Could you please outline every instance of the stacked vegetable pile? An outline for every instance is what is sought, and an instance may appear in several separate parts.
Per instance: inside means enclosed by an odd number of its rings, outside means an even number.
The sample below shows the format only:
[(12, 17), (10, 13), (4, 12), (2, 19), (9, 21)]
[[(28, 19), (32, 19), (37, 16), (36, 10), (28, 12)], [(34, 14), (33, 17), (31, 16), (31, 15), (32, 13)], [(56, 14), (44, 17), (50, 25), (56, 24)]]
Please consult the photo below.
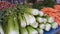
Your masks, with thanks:
[(3, 12), (1, 17), (2, 17), (0, 20), (1, 20), (0, 25), (1, 23), (0, 28), (0, 33), (3, 34), (44, 34), (44, 29), (46, 31), (50, 31), (51, 28), (55, 29), (59, 26), (58, 25), (54, 20), (54, 18), (50, 17), (43, 13), (43, 11), (39, 11), (38, 9), (34, 9), (29, 7), (25, 5), (22, 5), (18, 4), (13, 7), (9, 9), (1, 10)]

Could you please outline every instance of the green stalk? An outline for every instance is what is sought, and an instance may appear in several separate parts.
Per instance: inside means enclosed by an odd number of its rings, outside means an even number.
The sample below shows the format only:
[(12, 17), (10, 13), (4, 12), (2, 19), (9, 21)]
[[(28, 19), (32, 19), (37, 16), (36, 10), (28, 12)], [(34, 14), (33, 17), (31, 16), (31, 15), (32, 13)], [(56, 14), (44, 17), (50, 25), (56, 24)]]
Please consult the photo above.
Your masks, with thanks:
[(18, 19), (19, 17), (19, 22), (21, 27), (26, 27), (26, 21), (24, 17), (25, 16), (22, 16), (19, 12), (19, 16)]
[(12, 10), (10, 14), (8, 17), (7, 25), (6, 32), (5, 34), (19, 34), (19, 27), (17, 19), (17, 17), (16, 12), (15, 14)]

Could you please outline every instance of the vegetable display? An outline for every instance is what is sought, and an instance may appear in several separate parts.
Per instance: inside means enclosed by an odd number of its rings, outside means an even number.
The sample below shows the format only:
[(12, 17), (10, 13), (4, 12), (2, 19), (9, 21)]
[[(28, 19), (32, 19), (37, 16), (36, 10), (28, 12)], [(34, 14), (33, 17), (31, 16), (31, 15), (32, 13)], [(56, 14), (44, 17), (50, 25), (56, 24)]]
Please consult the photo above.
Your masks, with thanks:
[[(51, 28), (55, 29), (58, 28), (58, 23), (57, 24), (53, 17), (48, 16), (44, 13), (45, 10), (43, 11), (40, 10), (40, 11), (38, 9), (35, 9), (28, 6), (27, 5), (20, 5), (20, 4), (16, 4), (16, 5), (8, 9), (5, 9), (5, 10), (1, 10), (3, 12), (1, 17), (3, 17), (0, 19), (2, 21), (0, 22), (1, 24), (0, 24), (0, 32), (1, 32), (1, 34), (44, 34), (44, 31), (50, 31)], [(47, 9), (46, 9), (47, 10)]]

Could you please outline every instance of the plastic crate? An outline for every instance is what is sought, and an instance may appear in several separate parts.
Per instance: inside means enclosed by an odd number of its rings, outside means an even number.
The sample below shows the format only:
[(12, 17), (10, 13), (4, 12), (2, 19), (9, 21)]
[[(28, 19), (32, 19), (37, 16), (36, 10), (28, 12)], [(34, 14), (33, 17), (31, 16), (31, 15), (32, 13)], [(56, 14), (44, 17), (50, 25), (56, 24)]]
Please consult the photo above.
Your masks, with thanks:
[(60, 26), (56, 29), (51, 29), (51, 30), (47, 32), (46, 30), (44, 33), (45, 34), (54, 34), (58, 31), (60, 30)]

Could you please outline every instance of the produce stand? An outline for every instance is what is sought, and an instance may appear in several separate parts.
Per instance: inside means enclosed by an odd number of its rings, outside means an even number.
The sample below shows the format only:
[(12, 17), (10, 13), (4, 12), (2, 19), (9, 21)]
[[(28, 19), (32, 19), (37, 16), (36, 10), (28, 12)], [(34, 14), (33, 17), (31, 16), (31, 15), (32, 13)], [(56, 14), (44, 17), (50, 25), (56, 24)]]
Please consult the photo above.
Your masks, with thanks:
[[(6, 34), (6, 33), (10, 33), (10, 34), (13, 33), (14, 34), (16, 33), (17, 34), (18, 33), (18, 34), (21, 33), (21, 34), (26, 34), (27, 33), (27, 34), (43, 34), (44, 33), (44, 34), (55, 34), (57, 32), (60, 31), (60, 26), (58, 26), (60, 22), (59, 19), (57, 19), (58, 21), (55, 21), (55, 20), (57, 17), (56, 17), (58, 15), (59, 18), (60, 14), (58, 13), (58, 11), (56, 11), (54, 12), (53, 10), (57, 10), (57, 8), (55, 9), (55, 8), (52, 8), (53, 5), (52, 6), (49, 6), (49, 3), (47, 7), (45, 6), (44, 7), (42, 6), (43, 8), (41, 8), (42, 10), (40, 10), (40, 8), (39, 8), (39, 10), (38, 10), (38, 6), (36, 6), (34, 8), (24, 4), (18, 4), (19, 2), (16, 2), (17, 4), (15, 5), (15, 4), (13, 4), (13, 1), (12, 4), (11, 4), (7, 2), (7, 3), (4, 2), (1, 2), (2, 4), (1, 4), (2, 7), (0, 8), (1, 11), (3, 12), (0, 12), (0, 17), (2, 17), (2, 18), (0, 18), (1, 22), (0, 24), (2, 24), (0, 25), (1, 26), (1, 29), (0, 30), (2, 29), (2, 32), (4, 32)], [(56, 14), (58, 14), (56, 16), (54, 16), (55, 15), (55, 12), (57, 12)], [(44, 9), (46, 9), (46, 12), (44, 13)], [(49, 14), (47, 13), (46, 12), (49, 12)], [(42, 7), (39, 5), (39, 7)], [(10, 8), (7, 10), (7, 8)], [(60, 5), (58, 7), (60, 7)], [(60, 8), (58, 8), (59, 10)], [(3, 9), (2, 11), (1, 9)], [(53, 16), (51, 16), (53, 14)], [(8, 25), (6, 26), (6, 24)], [(6, 30), (4, 28), (6, 28)], [(7, 30), (9, 31), (7, 32)], [(48, 8), (48, 9), (45, 8)], [(6, 27), (3, 26), (6, 26)], [(4, 5), (4, 4), (6, 4)], [(6, 7), (8, 7), (6, 8)], [(12, 9), (12, 8), (14, 8)], [(48, 9), (50, 9), (48, 10)], [(50, 12), (50, 11), (52, 11)], [(28, 19), (30, 19), (28, 20)], [(59, 23), (58, 22), (59, 21)], [(8, 28), (8, 27), (10, 27)], [(10, 29), (10, 28), (12, 28)], [(8, 3), (8, 4), (7, 3)], [(37, 8), (36, 7), (37, 7)], [(47, 11), (48, 10), (48, 11)], [(50, 11), (49, 10), (50, 10)], [(50, 15), (51, 14), (51, 15)], [(5, 30), (5, 31), (4, 31)], [(0, 31), (1, 32), (1, 31)], [(6, 31), (6, 32), (5, 31)], [(41, 33), (42, 32), (42, 33)], [(2, 33), (1, 34), (2, 34)]]

